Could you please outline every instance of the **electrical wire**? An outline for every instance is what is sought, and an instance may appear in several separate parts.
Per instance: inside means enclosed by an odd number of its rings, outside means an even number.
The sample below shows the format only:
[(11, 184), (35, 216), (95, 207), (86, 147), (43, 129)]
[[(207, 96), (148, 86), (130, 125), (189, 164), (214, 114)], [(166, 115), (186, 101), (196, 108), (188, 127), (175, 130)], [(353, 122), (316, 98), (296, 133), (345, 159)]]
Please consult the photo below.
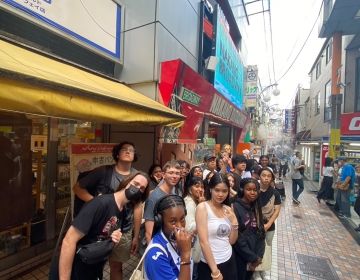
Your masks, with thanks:
[[(265, 42), (265, 46), (266, 54), (268, 54), (268, 49), (267, 38), (267, 34), (265, 20), (265, 13), (264, 0), (261, 0), (262, 4), (262, 8), (263, 12), (262, 11), (263, 22), (264, 36)], [(269, 84), (272, 84), (272, 80), (271, 76), (270, 71), (269, 61), (267, 59), (267, 67), (269, 80)]]
[(113, 38), (116, 39), (116, 36), (115, 36), (107, 31), (107, 30), (100, 25), (90, 12), (86, 6), (83, 2), (83, 0), (79, 0), (81, 4), (85, 10), (86, 12), (92, 20), (100, 29)]
[(276, 83), (277, 82), (276, 79), (275, 68), (274, 51), (273, 38), (272, 25), (271, 10), (271, 6), (270, 1), (272, 0), (268, 0), (269, 6), (269, 21), (270, 35), (271, 53), (273, 73), (274, 82)]
[(278, 82), (285, 77), (294, 65), (299, 56), (303, 50), (308, 41), (308, 40), (310, 37), (319, 18), (321, 14), (323, 3), (322, 1), (321, 4), (318, 14), (310, 31), (301, 47), (299, 51), (290, 65), (284, 73), (277, 81)]

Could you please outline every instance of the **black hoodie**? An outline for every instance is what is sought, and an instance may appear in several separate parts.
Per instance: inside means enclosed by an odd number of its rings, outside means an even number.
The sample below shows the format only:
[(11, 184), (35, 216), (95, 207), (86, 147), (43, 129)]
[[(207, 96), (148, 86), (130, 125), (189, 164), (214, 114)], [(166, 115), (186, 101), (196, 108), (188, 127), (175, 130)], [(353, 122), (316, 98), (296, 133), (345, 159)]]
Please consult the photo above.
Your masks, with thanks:
[[(237, 198), (233, 204), (235, 214), (238, 220), (239, 226), (239, 235), (237, 242), (233, 246), (237, 258), (240, 258), (242, 261), (247, 263), (256, 261), (258, 258), (262, 258), (265, 250), (265, 243), (264, 234), (260, 234), (258, 223), (257, 225), (256, 213), (254, 203), (250, 204), (245, 203), (241, 198)], [(263, 228), (261, 224), (260, 228)]]

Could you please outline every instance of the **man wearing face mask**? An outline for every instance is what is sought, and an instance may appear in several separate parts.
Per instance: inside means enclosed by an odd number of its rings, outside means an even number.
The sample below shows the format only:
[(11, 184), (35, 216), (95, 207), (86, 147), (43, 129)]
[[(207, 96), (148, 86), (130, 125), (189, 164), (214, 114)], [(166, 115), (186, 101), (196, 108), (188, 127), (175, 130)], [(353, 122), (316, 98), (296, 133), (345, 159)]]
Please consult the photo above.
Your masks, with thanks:
[[(91, 171), (85, 176), (78, 180), (73, 189), (76, 196), (74, 204), (74, 217), (85, 202), (89, 201), (98, 195), (112, 193), (118, 188), (120, 184), (130, 176), (138, 171), (132, 167), (132, 163), (137, 161), (137, 154), (133, 143), (126, 141), (114, 146), (112, 153), (115, 164), (113, 165), (102, 166)], [(134, 209), (126, 204), (124, 214), (126, 218), (122, 231), (122, 237), (120, 242), (110, 259), (110, 279), (122, 280), (122, 263), (127, 261), (130, 257), (130, 253), (135, 254), (138, 249), (139, 243), (139, 236), (142, 214), (142, 208), (139, 203)]]
[[(124, 239), (126, 234), (125, 228), (128, 224), (132, 225), (132, 219), (129, 220), (126, 214), (126, 208), (132, 210), (139, 205), (145, 199), (146, 189), (150, 180), (147, 174), (141, 172), (137, 172), (122, 183), (114, 194), (107, 194), (96, 197), (84, 205), (70, 227), (63, 240), (60, 257), (59, 266), (59, 279), (64, 280), (94, 280), (102, 279), (103, 268), (105, 261), (89, 265), (83, 262), (77, 254), (78, 247), (106, 239), (111, 238), (116, 245), (113, 250), (111, 257), (114, 260), (114, 253), (119, 249), (119, 241)], [(130, 252), (131, 239), (126, 250)]]

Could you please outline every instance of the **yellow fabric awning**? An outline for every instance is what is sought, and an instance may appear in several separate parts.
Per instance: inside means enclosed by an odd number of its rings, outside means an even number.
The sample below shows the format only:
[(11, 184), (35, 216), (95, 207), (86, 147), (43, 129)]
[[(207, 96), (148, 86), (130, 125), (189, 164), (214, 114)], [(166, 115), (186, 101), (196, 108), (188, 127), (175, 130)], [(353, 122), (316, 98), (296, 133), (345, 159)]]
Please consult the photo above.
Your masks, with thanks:
[(75, 67), (38, 54), (4, 41), (0, 39), (0, 109), (60, 118), (76, 119), (106, 123), (112, 123), (160, 125), (168, 125), (179, 126), (183, 124), (184, 116), (120, 83), (106, 79)]

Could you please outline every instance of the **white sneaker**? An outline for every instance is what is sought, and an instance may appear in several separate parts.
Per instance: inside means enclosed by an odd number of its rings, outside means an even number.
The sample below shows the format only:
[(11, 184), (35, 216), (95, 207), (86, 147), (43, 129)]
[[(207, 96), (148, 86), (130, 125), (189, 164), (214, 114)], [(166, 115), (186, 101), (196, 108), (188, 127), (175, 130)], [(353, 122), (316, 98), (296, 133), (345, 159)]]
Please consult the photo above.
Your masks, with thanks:
[(262, 280), (271, 280), (270, 271), (260, 271), (260, 273)]
[(255, 271), (253, 274), (252, 278), (250, 279), (255, 280), (262, 280), (262, 278), (259, 271)]

